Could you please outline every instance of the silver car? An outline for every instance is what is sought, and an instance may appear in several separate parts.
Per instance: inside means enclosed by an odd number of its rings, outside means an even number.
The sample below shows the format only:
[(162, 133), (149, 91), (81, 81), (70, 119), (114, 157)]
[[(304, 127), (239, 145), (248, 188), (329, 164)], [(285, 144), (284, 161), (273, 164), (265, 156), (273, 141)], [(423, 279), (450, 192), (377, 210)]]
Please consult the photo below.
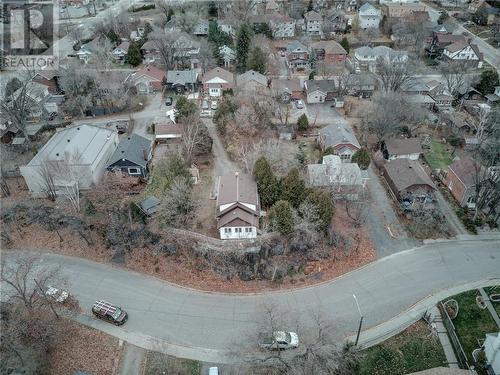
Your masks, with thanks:
[(297, 348), (299, 344), (298, 334), (294, 332), (275, 331), (271, 334), (267, 334), (263, 333), (259, 335), (259, 346), (264, 349), (275, 350), (279, 350)]

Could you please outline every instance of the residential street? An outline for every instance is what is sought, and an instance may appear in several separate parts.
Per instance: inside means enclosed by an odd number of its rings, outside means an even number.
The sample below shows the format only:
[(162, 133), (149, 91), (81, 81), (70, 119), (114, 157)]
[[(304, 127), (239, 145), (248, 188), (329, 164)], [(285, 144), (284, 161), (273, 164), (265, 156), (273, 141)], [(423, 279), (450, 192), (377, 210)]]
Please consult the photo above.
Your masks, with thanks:
[[(154, 345), (158, 350), (205, 361), (228, 361), (229, 351), (252, 351), (256, 344), (250, 338), (255, 334), (262, 319), (264, 305), (273, 306), (291, 321), (299, 317), (302, 325), (298, 327), (291, 325), (283, 328), (297, 329), (299, 334), (312, 324), (311, 312), (320, 314), (335, 324), (339, 337), (351, 334), (357, 329), (358, 316), (352, 295), (356, 294), (365, 318), (364, 329), (375, 326), (396, 316), (431, 294), (466, 283), (491, 278), (500, 278), (500, 240), (478, 240), (450, 241), (430, 244), (386, 257), (336, 279), (315, 286), (289, 291), (278, 291), (265, 294), (235, 295), (203, 292), (181, 287), (141, 274), (79, 258), (68, 257), (47, 253), (43, 254), (43, 265), (60, 265), (70, 284), (69, 290), (79, 299), (82, 309), (89, 316), (82, 316), (78, 320), (99, 329), (103, 329), (135, 345), (146, 347)], [(119, 328), (90, 317), (90, 308), (95, 299), (105, 299), (117, 304), (129, 312), (130, 318), (124, 326)], [(3, 252), (3, 257), (9, 261), (12, 252)]]

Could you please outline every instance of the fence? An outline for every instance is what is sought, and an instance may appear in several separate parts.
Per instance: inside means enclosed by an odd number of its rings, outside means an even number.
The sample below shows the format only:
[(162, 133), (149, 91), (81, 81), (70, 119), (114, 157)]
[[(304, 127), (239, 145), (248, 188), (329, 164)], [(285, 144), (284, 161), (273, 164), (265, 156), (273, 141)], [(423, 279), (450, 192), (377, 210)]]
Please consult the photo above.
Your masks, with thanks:
[(439, 301), (438, 307), (440, 311), (443, 318), (443, 323), (446, 328), (449, 337), (454, 350), (457, 357), (460, 368), (465, 369), (470, 369), (470, 367), (465, 353), (457, 335), (454, 325), (443, 303)]

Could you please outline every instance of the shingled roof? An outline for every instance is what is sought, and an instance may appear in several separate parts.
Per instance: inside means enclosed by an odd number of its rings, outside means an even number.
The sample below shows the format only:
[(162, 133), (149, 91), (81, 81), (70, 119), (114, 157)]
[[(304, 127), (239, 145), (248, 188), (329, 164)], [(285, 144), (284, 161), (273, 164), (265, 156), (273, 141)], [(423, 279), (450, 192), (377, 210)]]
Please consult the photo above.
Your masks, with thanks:
[(419, 163), (411, 160), (400, 158), (402, 159), (396, 159), (386, 163), (384, 166), (385, 174), (392, 182), (399, 193), (415, 185), (426, 185), (434, 189), (435, 189), (435, 185)]

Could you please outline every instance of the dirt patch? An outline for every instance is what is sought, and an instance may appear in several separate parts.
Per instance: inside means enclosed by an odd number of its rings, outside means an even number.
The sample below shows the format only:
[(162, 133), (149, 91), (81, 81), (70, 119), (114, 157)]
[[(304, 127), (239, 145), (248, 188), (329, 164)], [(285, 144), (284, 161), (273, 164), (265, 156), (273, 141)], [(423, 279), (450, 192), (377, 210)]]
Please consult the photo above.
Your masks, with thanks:
[(55, 344), (55, 348), (50, 354), (50, 361), (51, 365), (49, 373), (55, 375), (73, 375), (76, 371), (80, 371), (90, 374), (95, 374), (110, 375), (115, 373), (117, 360), (122, 349), (118, 344), (118, 340), (101, 332), (81, 325), (73, 322), (68, 322), (68, 329), (67, 334), (63, 335)]

